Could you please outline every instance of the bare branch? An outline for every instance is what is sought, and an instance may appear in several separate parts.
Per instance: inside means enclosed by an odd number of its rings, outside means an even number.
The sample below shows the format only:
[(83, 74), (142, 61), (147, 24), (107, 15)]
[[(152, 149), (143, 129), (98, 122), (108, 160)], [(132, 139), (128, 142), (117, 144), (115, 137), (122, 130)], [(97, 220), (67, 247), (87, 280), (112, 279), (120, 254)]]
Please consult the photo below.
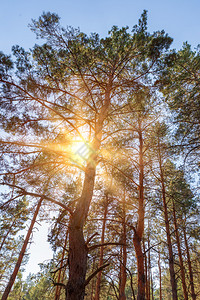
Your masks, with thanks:
[(87, 278), (85, 282), (85, 286), (87, 286), (92, 279), (94, 279), (92, 278), (96, 276), (96, 274), (97, 274), (105, 268), (111, 264), (108, 263), (106, 264), (105, 264), (100, 267), (95, 271)]

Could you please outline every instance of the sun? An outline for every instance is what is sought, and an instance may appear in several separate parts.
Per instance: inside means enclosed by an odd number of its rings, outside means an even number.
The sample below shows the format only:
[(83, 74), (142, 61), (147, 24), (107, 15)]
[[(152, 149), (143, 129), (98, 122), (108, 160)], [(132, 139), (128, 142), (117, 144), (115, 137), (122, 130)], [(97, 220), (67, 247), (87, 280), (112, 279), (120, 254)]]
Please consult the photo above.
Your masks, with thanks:
[(85, 165), (88, 161), (93, 152), (94, 152), (89, 141), (78, 138), (76, 138), (72, 140), (70, 147), (70, 152), (71, 160), (76, 164), (81, 165)]

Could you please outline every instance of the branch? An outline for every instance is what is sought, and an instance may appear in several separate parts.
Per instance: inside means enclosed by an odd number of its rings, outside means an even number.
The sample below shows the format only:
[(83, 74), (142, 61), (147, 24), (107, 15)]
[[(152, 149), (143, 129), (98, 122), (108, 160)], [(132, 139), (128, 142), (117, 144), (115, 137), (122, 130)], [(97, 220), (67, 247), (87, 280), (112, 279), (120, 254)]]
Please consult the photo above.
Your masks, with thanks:
[(88, 248), (88, 252), (89, 251), (93, 250), (99, 247), (110, 245), (124, 246), (128, 246), (127, 245), (123, 243), (113, 242), (114, 243), (110, 242), (106, 242), (108, 243), (105, 243), (94, 245)]
[(66, 288), (65, 284), (61, 283), (57, 282), (59, 283), (57, 283), (52, 280), (53, 281), (53, 285), (56, 286), (60, 286), (64, 288)]
[(158, 243), (151, 246), (146, 250), (145, 249), (144, 255), (153, 248), (154, 251), (155, 250), (156, 251), (154, 248), (154, 247), (159, 245), (163, 242), (162, 241)]
[(95, 233), (87, 239), (86, 244), (87, 246), (91, 240), (97, 235), (99, 235), (99, 233), (97, 232)]
[(34, 192), (28, 192), (23, 188), (12, 184), (6, 183), (0, 183), (0, 185), (7, 185), (11, 187), (16, 188), (22, 191), (22, 195), (29, 195), (35, 197), (39, 197), (49, 201), (60, 206), (70, 213), (72, 215), (73, 215), (73, 211), (68, 207), (62, 203), (47, 196), (42, 194), (32, 193)]
[(59, 268), (55, 270), (50, 272), (50, 273), (54, 274), (58, 272), (60, 270), (66, 267), (68, 264), (63, 265), (65, 266), (59, 267)]
[(93, 278), (94, 277), (95, 277), (97, 273), (98, 273), (111, 264), (108, 263), (106, 264), (105, 264), (100, 267), (89, 276), (86, 280), (84, 286), (87, 286), (89, 283)]

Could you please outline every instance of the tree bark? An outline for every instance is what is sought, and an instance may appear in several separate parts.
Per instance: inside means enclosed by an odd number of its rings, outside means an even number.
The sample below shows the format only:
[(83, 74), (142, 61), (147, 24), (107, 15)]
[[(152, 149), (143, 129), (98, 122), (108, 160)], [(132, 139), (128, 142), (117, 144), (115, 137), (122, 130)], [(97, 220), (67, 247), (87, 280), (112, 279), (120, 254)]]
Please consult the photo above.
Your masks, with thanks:
[(154, 291), (153, 280), (152, 271), (150, 274), (151, 288), (151, 290), (152, 300), (154, 300)]
[(97, 151), (99, 150), (101, 142), (103, 125), (105, 119), (106, 119), (110, 103), (110, 88), (109, 86), (105, 94), (105, 102), (101, 109), (99, 113), (98, 118), (96, 123), (95, 134), (91, 147), (93, 150), (93, 152), (89, 158), (85, 170), (85, 175), (81, 197), (80, 198), (75, 209), (74, 213), (72, 214), (69, 226), (69, 254), (68, 258), (69, 266), (69, 276), (68, 281), (66, 287), (66, 300), (83, 300), (85, 295), (85, 280), (87, 268), (87, 263), (88, 249), (84, 239), (83, 229), (88, 213), (93, 194), (95, 178), (96, 168)]
[[(57, 281), (58, 283), (62, 283), (61, 278), (61, 274), (63, 270), (63, 262), (64, 258), (67, 244), (68, 235), (68, 231), (67, 229), (65, 240), (64, 247), (62, 253), (60, 267), (58, 274), (58, 278)], [(59, 300), (60, 298), (61, 286), (57, 285), (56, 288), (55, 296), (55, 300)]]
[(138, 219), (137, 228), (134, 229), (134, 233), (133, 242), (136, 254), (137, 266), (137, 272), (138, 276), (137, 280), (138, 286), (138, 291), (137, 300), (145, 300), (145, 280), (144, 259), (144, 255), (142, 249), (142, 239), (144, 231), (144, 172), (143, 151), (143, 138), (142, 134), (141, 125), (139, 121), (139, 128), (138, 132), (139, 136), (139, 184), (138, 188), (139, 188), (138, 210)]
[(178, 300), (177, 293), (177, 287), (175, 275), (174, 266), (174, 262), (172, 245), (170, 233), (169, 221), (167, 205), (166, 198), (166, 192), (165, 187), (164, 176), (162, 166), (161, 150), (160, 141), (158, 137), (158, 146), (159, 160), (160, 174), (162, 190), (162, 197), (164, 212), (165, 223), (167, 238), (167, 242), (169, 254), (169, 263), (170, 275), (170, 279), (172, 291), (172, 299), (174, 300)]
[(180, 238), (179, 237), (177, 221), (176, 215), (175, 204), (173, 200), (173, 211), (174, 225), (176, 240), (178, 251), (179, 261), (181, 272), (181, 279), (183, 291), (184, 297), (185, 300), (188, 300), (188, 295), (186, 283), (185, 278), (185, 273), (184, 266), (183, 262), (182, 253), (180, 242)]
[(85, 242), (83, 232), (83, 228), (88, 211), (91, 199), (92, 199), (94, 185), (95, 175), (95, 167), (89, 165), (86, 170), (85, 179), (82, 193), (79, 204), (71, 218), (69, 229), (69, 254), (68, 258), (69, 264), (69, 275), (68, 282), (66, 288), (66, 300), (80, 300), (84, 299), (85, 293), (85, 280), (87, 268), (87, 259), (88, 251), (87, 246)]
[(142, 239), (143, 245), (144, 260), (145, 276), (145, 280), (146, 296), (146, 300), (150, 300), (149, 298), (150, 296), (150, 292), (149, 294), (150, 289), (150, 285), (147, 283), (149, 282), (148, 277), (148, 262), (146, 250), (144, 238)]
[(137, 275), (138, 289), (137, 300), (145, 300), (145, 281), (144, 264), (144, 257), (141, 245), (141, 241), (140, 237), (138, 237), (135, 233), (134, 236), (133, 241), (136, 254), (137, 264)]
[(195, 293), (194, 285), (193, 274), (191, 261), (189, 248), (187, 239), (185, 226), (183, 226), (184, 240), (186, 248), (187, 258), (187, 260), (189, 271), (190, 284), (191, 290), (191, 296), (193, 300), (196, 300), (197, 298), (197, 297)]
[[(106, 193), (106, 200), (104, 210), (104, 214), (102, 228), (101, 240), (101, 244), (104, 244), (105, 231), (106, 225), (106, 221), (108, 210), (108, 196)], [(98, 300), (99, 300), (100, 296), (100, 289), (102, 273), (102, 270), (98, 273), (97, 278), (96, 285), (95, 298), (93, 299)], [(104, 246), (102, 246), (100, 247), (100, 251), (99, 266), (97, 267), (101, 267), (103, 264)]]
[(29, 228), (25, 239), (21, 250), (16, 264), (13, 272), (7, 285), (2, 297), (2, 300), (6, 300), (8, 297), (14, 283), (20, 267), (26, 250), (28, 244), (33, 228), (35, 224), (36, 219), (40, 209), (41, 205), (43, 199), (40, 199), (38, 203), (35, 211)]
[(160, 251), (159, 253), (158, 262), (159, 276), (159, 299), (162, 300), (162, 273), (160, 261)]
[(119, 300), (126, 300), (125, 289), (127, 277), (126, 269), (127, 259), (127, 255), (126, 242), (127, 238), (126, 221), (126, 210), (125, 203), (126, 201), (125, 196), (125, 192), (124, 190), (123, 207), (123, 211), (122, 224), (123, 228), (122, 237), (122, 241), (123, 245), (121, 246), (122, 248), (122, 258), (120, 264), (120, 276), (119, 295)]

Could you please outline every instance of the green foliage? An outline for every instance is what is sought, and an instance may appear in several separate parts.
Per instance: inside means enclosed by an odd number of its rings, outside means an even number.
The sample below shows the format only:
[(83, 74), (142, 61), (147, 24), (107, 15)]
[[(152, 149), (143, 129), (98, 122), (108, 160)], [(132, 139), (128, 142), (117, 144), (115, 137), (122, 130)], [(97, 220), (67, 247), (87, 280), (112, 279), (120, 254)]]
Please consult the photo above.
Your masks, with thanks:
[[(177, 129), (176, 136), (180, 146), (186, 150), (187, 155), (192, 154), (193, 152), (198, 154), (199, 146), (200, 130), (199, 126), (200, 122), (200, 97), (199, 92), (200, 88), (199, 83), (200, 61), (200, 57), (199, 46), (193, 51), (188, 43), (184, 43), (183, 48), (176, 53), (173, 52), (165, 58), (168, 65), (161, 74), (160, 81), (160, 88), (163, 93), (168, 104), (173, 113), (175, 122), (177, 123)], [(194, 155), (192, 159), (194, 159)]]
[[(123, 230), (126, 226), (127, 260), (126, 264), (127, 276), (126, 291), (127, 299), (132, 298), (133, 290), (137, 295), (136, 278), (136, 261), (133, 249), (132, 237), (138, 221), (139, 184), (142, 176), (144, 181), (145, 209), (145, 231), (143, 247), (148, 248), (150, 260), (147, 264), (149, 275), (152, 268), (157, 268), (157, 254), (161, 254), (163, 271), (162, 276), (162, 283), (164, 287), (163, 298), (167, 299), (171, 297), (168, 270), (163, 268), (166, 263), (166, 242), (164, 236), (164, 221), (162, 217), (161, 192), (159, 164), (159, 150), (162, 154), (163, 172), (165, 179), (169, 214), (172, 214), (172, 200), (175, 201), (179, 219), (185, 218), (196, 223), (187, 227), (187, 234), (191, 236), (198, 249), (199, 225), (196, 221), (198, 210), (191, 188), (182, 169), (178, 169), (172, 161), (171, 140), (169, 127), (165, 123), (166, 116), (159, 113), (164, 105), (157, 96), (156, 84), (160, 84), (160, 89), (164, 95), (179, 124), (177, 136), (187, 140), (188, 144), (198, 148), (199, 135), (199, 49), (195, 53), (187, 44), (177, 53), (168, 51), (173, 40), (163, 31), (157, 31), (151, 34), (147, 30), (147, 12), (144, 11), (137, 25), (132, 28), (113, 26), (106, 37), (102, 39), (96, 32), (89, 35), (71, 27), (63, 28), (57, 15), (49, 12), (32, 21), (30, 27), (37, 37), (44, 40), (44, 44), (36, 45), (29, 52), (18, 46), (13, 47), (13, 60), (8, 56), (0, 52), (0, 117), (3, 136), (0, 142), (1, 158), (1, 185), (7, 186), (2, 193), (2, 212), (3, 218), (0, 222), (0, 231), (3, 243), (3, 271), (5, 266), (12, 267), (21, 246), (16, 238), (17, 233), (24, 228), (30, 212), (34, 210), (36, 199), (43, 198), (42, 208), (39, 214), (39, 221), (46, 218), (51, 226), (48, 238), (54, 252), (54, 260), (38, 274), (29, 276), (25, 283), (19, 275), (9, 299), (53, 299), (55, 293), (52, 278), (66, 284), (68, 275), (67, 255), (69, 246), (67, 238), (67, 234), (70, 217), (69, 211), (74, 211), (81, 195), (85, 166), (74, 163), (69, 149), (77, 139), (91, 143), (99, 125), (97, 121), (109, 99), (111, 108), (105, 116), (102, 132), (102, 143), (97, 156), (96, 182), (93, 199), (84, 229), (85, 240), (88, 240), (88, 262), (87, 277), (98, 268), (100, 248), (102, 228), (107, 198), (109, 202), (105, 228), (105, 241), (115, 243), (104, 246), (103, 262), (111, 264), (102, 272), (101, 299), (116, 299), (119, 293)], [(96, 277), (88, 284), (86, 299), (90, 300), (95, 288)], [(141, 164), (144, 174), (138, 171)], [(61, 277), (57, 276), (61, 267)]]

